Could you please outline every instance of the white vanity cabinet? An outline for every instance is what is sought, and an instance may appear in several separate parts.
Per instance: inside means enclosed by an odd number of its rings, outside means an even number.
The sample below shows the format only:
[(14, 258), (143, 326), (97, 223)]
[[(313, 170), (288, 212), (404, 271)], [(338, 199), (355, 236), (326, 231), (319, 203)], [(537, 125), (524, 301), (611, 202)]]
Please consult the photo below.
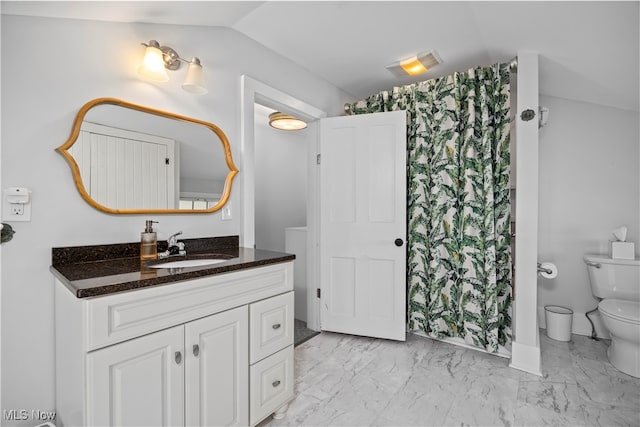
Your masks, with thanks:
[(89, 298), (76, 298), (58, 279), (56, 285), (56, 401), (58, 425), (67, 426), (111, 425), (116, 426), (198, 426), (255, 425), (274, 412), (280, 413), (293, 397), (293, 262), (285, 262), (142, 289)]

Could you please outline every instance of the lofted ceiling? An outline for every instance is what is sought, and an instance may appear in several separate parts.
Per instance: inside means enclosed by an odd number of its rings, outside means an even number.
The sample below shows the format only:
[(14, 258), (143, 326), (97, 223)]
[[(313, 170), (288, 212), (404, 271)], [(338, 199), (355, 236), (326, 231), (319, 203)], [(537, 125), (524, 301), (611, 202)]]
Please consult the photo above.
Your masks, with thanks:
[[(522, 49), (539, 53), (540, 94), (599, 104), (635, 111), (639, 111), (639, 41), (640, 1), (584, 1), (531, 1), (466, 2), (460, 1), (267, 1), (263, 2), (241, 1), (133, 1), (111, 2), (3, 1), (0, 6), (3, 14), (8, 14), (128, 22), (230, 27), (309, 70), (358, 99), (391, 87), (442, 76), (477, 66), (509, 61)], [(420, 77), (400, 79), (385, 69), (386, 65), (417, 53), (432, 49), (437, 51), (444, 62)]]

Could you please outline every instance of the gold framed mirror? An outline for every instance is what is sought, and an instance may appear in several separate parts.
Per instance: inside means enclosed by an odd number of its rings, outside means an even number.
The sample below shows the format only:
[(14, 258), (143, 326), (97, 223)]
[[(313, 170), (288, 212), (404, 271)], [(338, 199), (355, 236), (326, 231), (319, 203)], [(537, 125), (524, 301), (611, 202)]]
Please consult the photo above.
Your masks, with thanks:
[(56, 149), (66, 160), (70, 166), (76, 187), (85, 201), (100, 211), (118, 214), (208, 213), (219, 211), (229, 199), (233, 180), (239, 171), (234, 164), (228, 139), (219, 127), (211, 123), (114, 98), (100, 98), (89, 101), (81, 107), (74, 121), (71, 134), (67, 141)]

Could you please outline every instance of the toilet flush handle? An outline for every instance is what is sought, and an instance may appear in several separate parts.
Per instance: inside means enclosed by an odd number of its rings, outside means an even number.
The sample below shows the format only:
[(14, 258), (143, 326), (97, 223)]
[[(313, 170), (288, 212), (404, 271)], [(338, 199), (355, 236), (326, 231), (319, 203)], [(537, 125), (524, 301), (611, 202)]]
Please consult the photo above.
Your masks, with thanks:
[(587, 261), (586, 263), (589, 267), (590, 266), (600, 269), (601, 268), (601, 264), (600, 263), (596, 263)]

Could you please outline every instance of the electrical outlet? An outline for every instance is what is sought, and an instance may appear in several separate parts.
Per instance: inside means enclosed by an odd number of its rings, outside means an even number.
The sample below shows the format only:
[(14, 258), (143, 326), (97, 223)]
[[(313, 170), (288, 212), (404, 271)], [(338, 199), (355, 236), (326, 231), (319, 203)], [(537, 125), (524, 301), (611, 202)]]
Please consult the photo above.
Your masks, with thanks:
[(20, 187), (11, 187), (3, 190), (3, 199), (1, 204), (2, 210), (2, 218), (3, 222), (27, 222), (31, 220), (31, 208), (32, 204), (31, 195), (31, 189)]

